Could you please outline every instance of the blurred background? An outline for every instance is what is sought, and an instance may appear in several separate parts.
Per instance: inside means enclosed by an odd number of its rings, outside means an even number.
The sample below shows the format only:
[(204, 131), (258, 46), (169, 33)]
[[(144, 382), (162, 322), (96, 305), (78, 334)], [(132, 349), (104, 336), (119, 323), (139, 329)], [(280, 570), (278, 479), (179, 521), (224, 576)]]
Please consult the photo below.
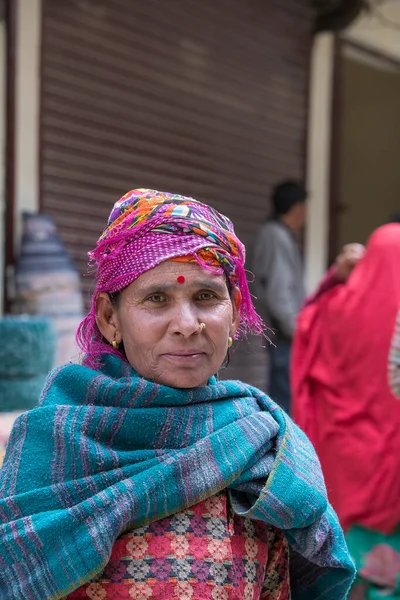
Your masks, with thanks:
[[(182, 193), (210, 203), (233, 219), (238, 234), (251, 252), (253, 238), (269, 214), (271, 187), (286, 177), (304, 180), (309, 191), (306, 229), (303, 243), (306, 285), (311, 292), (342, 245), (350, 241), (365, 242), (370, 233), (399, 208), (400, 171), (396, 165), (400, 150), (400, 0), (148, 0), (0, 0), (0, 92), (2, 112), (0, 120), (0, 313), (12, 312), (16, 296), (16, 271), (24, 226), (23, 213), (42, 213), (49, 216), (78, 273), (85, 302), (92, 284), (87, 272), (87, 251), (93, 247), (114, 202), (129, 189), (146, 187)], [(226, 373), (265, 388), (265, 353), (259, 340), (239, 346)]]

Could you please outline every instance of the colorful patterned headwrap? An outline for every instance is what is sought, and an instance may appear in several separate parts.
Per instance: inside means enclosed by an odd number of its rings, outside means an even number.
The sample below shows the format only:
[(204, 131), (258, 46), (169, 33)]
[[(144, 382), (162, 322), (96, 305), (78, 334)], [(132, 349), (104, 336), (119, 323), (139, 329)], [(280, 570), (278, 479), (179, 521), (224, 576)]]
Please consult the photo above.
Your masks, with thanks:
[(211, 207), (189, 197), (146, 189), (137, 189), (127, 193), (113, 207), (106, 227), (99, 239), (95, 249), (89, 253), (90, 265), (97, 267), (96, 274), (97, 283), (89, 313), (79, 326), (77, 334), (78, 345), (87, 355), (86, 363), (94, 366), (100, 354), (104, 352), (121, 355), (102, 339), (95, 320), (96, 298), (100, 292), (114, 293), (123, 289), (145, 272), (168, 260), (194, 261), (215, 274), (225, 274), (232, 287), (238, 287), (242, 297), (240, 312), (241, 321), (238, 335), (249, 333), (262, 334), (265, 328), (253, 305), (244, 268), (245, 258), (245, 247), (235, 235), (231, 221)]

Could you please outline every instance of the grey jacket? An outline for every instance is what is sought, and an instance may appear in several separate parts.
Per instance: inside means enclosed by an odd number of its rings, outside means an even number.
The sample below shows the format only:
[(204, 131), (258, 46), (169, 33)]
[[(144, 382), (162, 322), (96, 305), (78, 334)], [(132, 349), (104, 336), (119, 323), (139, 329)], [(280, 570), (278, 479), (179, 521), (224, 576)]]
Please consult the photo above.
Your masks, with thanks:
[(298, 245), (294, 237), (288, 228), (278, 221), (268, 221), (261, 229), (257, 238), (253, 253), (252, 268), (255, 278), (253, 287), (257, 298), (257, 307), (266, 324), (276, 329), (277, 337), (282, 336), (289, 339), (293, 337), (297, 315), (304, 300), (305, 296), (302, 259)]

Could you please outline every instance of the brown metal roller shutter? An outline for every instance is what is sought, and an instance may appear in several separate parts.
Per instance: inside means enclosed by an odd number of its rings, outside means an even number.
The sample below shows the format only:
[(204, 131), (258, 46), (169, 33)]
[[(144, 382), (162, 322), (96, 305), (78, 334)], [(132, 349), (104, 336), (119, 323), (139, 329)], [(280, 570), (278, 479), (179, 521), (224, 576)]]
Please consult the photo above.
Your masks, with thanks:
[[(43, 211), (53, 215), (63, 237), (82, 273), (86, 272), (87, 250), (93, 247), (114, 201), (124, 192), (135, 187), (150, 187), (187, 194), (210, 203), (230, 217), (244, 242), (250, 245), (267, 211), (270, 186), (282, 177), (303, 176), (309, 55), (312, 23), (311, 9), (297, 0), (147, 0), (143, 3), (132, 0), (75, 1), (43, 0), (42, 96), (41, 113), (41, 204)], [(264, 357), (247, 350), (245, 344), (235, 361), (235, 376), (247, 378), (261, 385), (264, 378)]]

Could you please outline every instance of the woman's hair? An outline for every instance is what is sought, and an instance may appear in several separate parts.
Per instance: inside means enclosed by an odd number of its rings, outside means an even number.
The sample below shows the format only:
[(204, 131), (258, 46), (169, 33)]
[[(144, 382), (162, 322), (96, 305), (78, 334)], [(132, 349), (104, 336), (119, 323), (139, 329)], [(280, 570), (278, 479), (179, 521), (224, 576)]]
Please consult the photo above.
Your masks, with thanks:
[(388, 221), (388, 223), (400, 223), (400, 210), (397, 211), (391, 215)]
[(86, 355), (85, 364), (97, 368), (101, 354), (110, 353), (124, 358), (123, 354), (113, 348), (102, 336), (96, 324), (96, 299), (101, 292), (108, 292), (113, 303), (118, 303), (118, 293), (144, 273), (165, 261), (195, 262), (215, 274), (225, 274), (229, 284), (228, 289), (238, 288), (241, 294), (240, 325), (237, 336), (249, 333), (263, 334), (265, 326), (253, 306), (245, 271), (245, 248), (235, 234), (231, 221), (211, 207), (192, 198), (153, 190), (139, 189), (127, 193), (114, 206), (105, 229), (100, 237), (94, 250), (89, 253), (90, 265), (95, 267), (96, 288), (93, 294), (89, 312), (79, 326), (77, 333), (77, 344)]

